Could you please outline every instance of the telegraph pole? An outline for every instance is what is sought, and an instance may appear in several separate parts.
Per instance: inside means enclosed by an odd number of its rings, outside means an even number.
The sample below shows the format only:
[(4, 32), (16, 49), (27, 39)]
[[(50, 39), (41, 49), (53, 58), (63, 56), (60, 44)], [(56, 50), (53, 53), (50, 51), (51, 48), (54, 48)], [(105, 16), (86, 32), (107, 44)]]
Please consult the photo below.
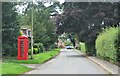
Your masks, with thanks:
[(33, 59), (33, 2), (32, 0), (32, 4), (31, 15), (32, 13), (31, 18), (31, 26), (32, 24), (31, 33), (31, 59)]

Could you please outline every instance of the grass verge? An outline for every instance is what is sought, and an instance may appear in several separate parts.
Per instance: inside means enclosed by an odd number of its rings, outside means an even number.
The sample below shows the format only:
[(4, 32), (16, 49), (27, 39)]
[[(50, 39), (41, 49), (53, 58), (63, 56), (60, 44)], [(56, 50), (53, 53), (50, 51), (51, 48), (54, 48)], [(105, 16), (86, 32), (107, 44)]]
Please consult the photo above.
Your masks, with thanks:
[(41, 64), (53, 57), (57, 55), (58, 53), (59, 55), (59, 51), (54, 50), (52, 51), (46, 52), (38, 54), (35, 54), (33, 57), (33, 59), (25, 60), (15, 60), (17, 59), (11, 60), (13, 59), (7, 59), (3, 61), (5, 62), (14, 63), (27, 64)]
[[(12, 76), (16, 76), (17, 74), (21, 74), (26, 72), (32, 70), (32, 69), (22, 65), (13, 63), (2, 63), (2, 73), (3, 75), (1, 76), (10, 76), (11, 75)], [(8, 75), (8, 74), (9, 74), (9, 75)]]
[(22, 65), (20, 64), (41, 64), (49, 60), (59, 54), (59, 50), (61, 49), (54, 49), (54, 50), (47, 52), (42, 53), (34, 55), (34, 57), (33, 55), (34, 59), (24, 60), (9, 59), (7, 59), (3, 60), (2, 67), (2, 73), (3, 75), (1, 76), (16, 76), (18, 74), (22, 74), (28, 71), (32, 70), (32, 69)]

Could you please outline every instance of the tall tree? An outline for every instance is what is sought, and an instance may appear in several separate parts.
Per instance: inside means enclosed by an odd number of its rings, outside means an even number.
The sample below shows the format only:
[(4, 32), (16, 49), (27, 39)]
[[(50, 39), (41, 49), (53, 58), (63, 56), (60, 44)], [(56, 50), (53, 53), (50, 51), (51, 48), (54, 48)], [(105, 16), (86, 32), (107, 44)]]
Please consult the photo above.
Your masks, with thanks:
[(43, 4), (40, 2), (36, 3), (38, 4), (34, 4), (32, 5), (31, 3), (27, 3), (28, 5), (25, 11), (24, 11), (22, 16), (26, 22), (22, 24), (25, 25), (31, 26), (31, 11), (32, 11), (31, 7), (35, 8), (33, 10), (33, 31), (34, 43), (43, 43), (43, 44), (47, 51), (51, 45), (55, 45), (54, 44), (57, 40), (57, 34), (56, 36), (55, 31), (56, 27), (54, 23), (53, 18), (50, 18), (54, 15), (52, 14), (51, 16), (51, 13), (53, 13), (53, 11), (55, 15), (57, 12), (56, 10), (55, 12), (56, 3), (54, 6), (54, 4), (48, 7), (45, 7), (44, 4)]
[(20, 28), (17, 17), (18, 14), (17, 14), (15, 6), (17, 5), (15, 3), (7, 2), (3, 2), (2, 5), (2, 44), (3, 42), (2, 47), (3, 53), (6, 57), (8, 55), (12, 56), (17, 55), (17, 38), (19, 34), (19, 28)]
[[(88, 45), (85, 45), (89, 48), (91, 48), (91, 50), (95, 50), (95, 41), (97, 36), (102, 29), (104, 29), (109, 26), (117, 26), (118, 24), (118, 14), (117, 16), (118, 12), (118, 3), (111, 3), (107, 2), (109, 3), (99, 2), (71, 2), (73, 3), (69, 2), (67, 2), (62, 5), (66, 8), (64, 8), (64, 13), (60, 15), (59, 15), (55, 18), (57, 19), (56, 22), (58, 29), (57, 33), (61, 33), (66, 32), (72, 33), (72, 32), (78, 35), (79, 41), (84, 42)], [(61, 23), (62, 25), (60, 26), (59, 24)], [(91, 46), (92, 45), (94, 46)]]

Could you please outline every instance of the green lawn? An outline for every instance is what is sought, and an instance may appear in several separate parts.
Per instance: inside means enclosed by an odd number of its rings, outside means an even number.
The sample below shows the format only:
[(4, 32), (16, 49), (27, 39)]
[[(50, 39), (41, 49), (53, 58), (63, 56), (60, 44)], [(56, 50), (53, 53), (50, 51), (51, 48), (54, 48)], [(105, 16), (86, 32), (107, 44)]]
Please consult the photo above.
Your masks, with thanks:
[(36, 54), (32, 57), (35, 59), (24, 60), (20, 60), (14, 59), (15, 60), (11, 59), (5, 59), (4, 62), (14, 63), (27, 64), (41, 64), (53, 57), (57, 55), (58, 53), (59, 55), (59, 51), (58, 50), (55, 50), (51, 51), (38, 54)]
[(6, 75), (4, 75), (2, 76), (7, 76), (8, 73), (9, 74), (14, 74), (10, 76), (14, 76), (13, 75), (15, 76), (15, 74), (21, 74), (26, 72), (32, 70), (32, 69), (22, 65), (13, 63), (2, 63), (2, 74), (6, 74)]
[(5, 75), (2, 76), (9, 76), (11, 75), (6, 75), (9, 74), (14, 74), (12, 75), (11, 76), (16, 76), (16, 74), (22, 74), (30, 70), (32, 70), (32, 69), (22, 65), (20, 64), (41, 64), (45, 62), (50, 59), (59, 54), (59, 50), (61, 49), (56, 49), (52, 51), (51, 51), (38, 54), (36, 54), (32, 57), (35, 59), (23, 60), (19, 60), (10, 58), (12, 59), (4, 59), (2, 65), (2, 74), (6, 74)]

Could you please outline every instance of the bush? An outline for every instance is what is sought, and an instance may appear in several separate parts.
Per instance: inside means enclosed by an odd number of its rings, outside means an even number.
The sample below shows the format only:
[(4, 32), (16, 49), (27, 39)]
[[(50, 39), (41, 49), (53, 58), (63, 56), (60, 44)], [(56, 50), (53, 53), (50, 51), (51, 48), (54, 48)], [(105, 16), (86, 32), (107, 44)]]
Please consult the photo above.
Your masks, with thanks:
[[(33, 48), (33, 54), (38, 54), (39, 53), (39, 49), (37, 48)], [(31, 50), (30, 48), (28, 53), (31, 54)]]
[(45, 50), (43, 44), (41, 43), (36, 43), (37, 47), (38, 45), (39, 51), (39, 52), (43, 52)]
[(117, 46), (118, 34), (118, 28), (116, 28), (110, 27), (112, 28), (108, 28), (103, 31), (98, 37), (96, 41), (96, 46), (97, 56), (104, 59), (114, 62), (117, 62), (118, 58), (118, 50), (116, 46)]
[(38, 44), (34, 44), (33, 48), (39, 48)]
[(85, 53), (86, 53), (85, 44), (85, 43), (80, 42), (79, 46), (79, 50), (80, 50)]
[(72, 43), (67, 41), (63, 44), (67, 45), (71, 45), (72, 47)]
[(38, 54), (39, 53), (39, 49), (37, 48), (33, 48), (34, 51), (33, 52), (34, 54)]
[[(33, 54), (38, 54), (39, 53), (39, 49), (38, 45), (34, 45), (33, 48)], [(29, 49), (28, 53), (31, 54), (31, 49)]]

